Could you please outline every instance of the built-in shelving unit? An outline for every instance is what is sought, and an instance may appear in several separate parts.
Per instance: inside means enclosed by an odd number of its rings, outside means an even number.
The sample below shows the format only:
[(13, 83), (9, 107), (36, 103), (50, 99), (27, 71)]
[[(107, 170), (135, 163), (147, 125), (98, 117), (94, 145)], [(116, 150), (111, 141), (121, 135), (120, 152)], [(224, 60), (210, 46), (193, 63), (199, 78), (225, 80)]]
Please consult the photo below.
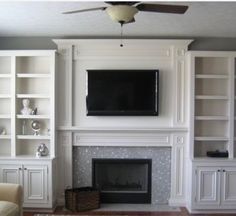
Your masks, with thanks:
[(236, 153), (236, 122), (235, 113), (236, 109), (235, 102), (236, 90), (235, 86), (236, 82), (235, 76), (236, 64), (236, 52), (206, 51), (189, 51), (187, 55), (190, 77), (190, 120), (190, 141), (189, 149), (190, 154), (188, 158), (188, 167), (189, 191), (187, 197), (189, 211), (209, 212), (235, 210), (236, 202), (236, 193), (235, 189), (236, 169), (235, 165)]
[(193, 158), (199, 158), (206, 157), (208, 151), (229, 151), (229, 158), (234, 158), (235, 154), (233, 136), (234, 121), (233, 111), (235, 94), (234, 93), (234, 84), (235, 80), (234, 75), (234, 64), (235, 59), (232, 53), (222, 52), (221, 53), (213, 52), (196, 51), (189, 53), (191, 64), (192, 79), (191, 84), (193, 88), (190, 100), (192, 105), (191, 119), (191, 146)]
[[(11, 145), (11, 126), (12, 122), (11, 115), (11, 110), (12, 100), (11, 102), (12, 97), (11, 92), (12, 94), (12, 67), (11, 63), (12, 59), (10, 56), (0, 56), (0, 133), (1, 131), (0, 138), (0, 147), (1, 151), (0, 155), (10, 155), (12, 150)], [(4, 130), (5, 132), (2, 131)]]
[[(55, 51), (45, 50), (30, 50), (28, 51), (1, 51), (0, 54), (0, 133), (3, 128), (6, 134), (0, 134), (0, 156), (18, 157), (25, 155), (32, 157), (35, 157), (37, 148), (41, 143), (45, 143), (49, 150), (49, 157), (55, 157), (55, 127), (54, 118), (55, 100), (54, 93), (55, 85), (54, 81), (55, 77)], [(33, 111), (37, 107), (37, 111), (36, 115), (22, 115), (21, 110), (23, 108), (22, 101), (24, 99), (30, 99), (30, 107)], [(33, 135), (36, 133), (32, 128), (32, 121), (38, 121), (40, 128), (37, 135)]]

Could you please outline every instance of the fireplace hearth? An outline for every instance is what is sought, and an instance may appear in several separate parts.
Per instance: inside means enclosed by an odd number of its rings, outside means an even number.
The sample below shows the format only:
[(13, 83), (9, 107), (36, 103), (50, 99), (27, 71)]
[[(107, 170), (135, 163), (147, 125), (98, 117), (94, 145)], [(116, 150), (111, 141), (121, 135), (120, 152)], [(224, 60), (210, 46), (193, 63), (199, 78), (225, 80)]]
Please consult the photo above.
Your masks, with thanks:
[(97, 159), (93, 158), (92, 161), (92, 177), (93, 187), (99, 189), (101, 193), (101, 202), (104, 203), (151, 203), (151, 179), (152, 159)]

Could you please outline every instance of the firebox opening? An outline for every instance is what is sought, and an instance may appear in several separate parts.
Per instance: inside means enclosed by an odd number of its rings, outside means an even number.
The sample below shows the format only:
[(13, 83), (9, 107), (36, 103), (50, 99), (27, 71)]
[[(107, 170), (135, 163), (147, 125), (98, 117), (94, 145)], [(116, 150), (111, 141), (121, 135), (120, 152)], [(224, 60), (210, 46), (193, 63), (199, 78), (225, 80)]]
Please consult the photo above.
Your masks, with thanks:
[(101, 193), (101, 202), (104, 203), (151, 203), (151, 167), (152, 159), (93, 159), (92, 162), (93, 166), (92, 169), (93, 187), (99, 189)]

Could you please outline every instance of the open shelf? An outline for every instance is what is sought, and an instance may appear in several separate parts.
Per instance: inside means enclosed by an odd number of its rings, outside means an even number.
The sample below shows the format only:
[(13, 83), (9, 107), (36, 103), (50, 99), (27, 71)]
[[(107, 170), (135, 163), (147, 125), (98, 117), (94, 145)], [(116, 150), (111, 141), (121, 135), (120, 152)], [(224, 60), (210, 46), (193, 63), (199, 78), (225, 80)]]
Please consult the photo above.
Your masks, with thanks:
[(44, 135), (17, 135), (17, 139), (20, 139), (23, 140), (21, 139), (25, 140), (23, 139), (28, 140), (49, 140), (50, 138), (50, 136)]
[(211, 57), (201, 56), (203, 57), (197, 56), (199, 57), (195, 57), (195, 74), (199, 74), (210, 75), (208, 74), (215, 75), (228, 75), (229, 73), (229, 59), (226, 57), (217, 57), (209, 56)]
[(227, 79), (230, 77), (228, 75), (222, 74), (196, 74), (195, 78), (198, 79)]
[(0, 139), (11, 139), (11, 136), (9, 135), (0, 135)]
[(11, 78), (11, 74), (0, 74), (0, 78)]
[(2, 114), (0, 114), (0, 119), (10, 119), (11, 117), (11, 115), (7, 115), (6, 113), (6, 115)]
[(0, 56), (0, 75), (4, 75), (3, 76), (6, 74), (9, 74), (10, 76), (11, 72), (11, 57), (7, 56)]
[(26, 73), (18, 73), (17, 76), (17, 78), (50, 78), (51, 77), (50, 74), (40, 74)]
[(197, 136), (199, 137), (195, 137), (194, 140), (197, 141), (227, 141), (230, 140), (226, 137), (213, 137), (201, 136)]
[(50, 119), (50, 116), (48, 115), (17, 115), (17, 118), (20, 119)]
[(228, 116), (195, 116), (195, 120), (220, 120), (224, 121), (229, 120)]
[(11, 95), (9, 94), (0, 94), (0, 98), (11, 98)]
[(229, 109), (229, 105), (228, 101), (222, 100), (195, 100), (195, 116), (229, 116), (228, 109)]
[(33, 74), (31, 73), (38, 74), (50, 74), (50, 66), (51, 66), (50, 62), (50, 58), (49, 58), (46, 56), (17, 56), (16, 59), (16, 73), (19, 74), (19, 73), (26, 74), (26, 73)]
[(197, 95), (196, 94), (195, 99), (204, 100), (210, 100), (208, 99), (213, 100), (227, 100), (230, 98), (228, 96), (216, 95)]
[(48, 99), (51, 97), (47, 94), (17, 94), (17, 98), (43, 98)]

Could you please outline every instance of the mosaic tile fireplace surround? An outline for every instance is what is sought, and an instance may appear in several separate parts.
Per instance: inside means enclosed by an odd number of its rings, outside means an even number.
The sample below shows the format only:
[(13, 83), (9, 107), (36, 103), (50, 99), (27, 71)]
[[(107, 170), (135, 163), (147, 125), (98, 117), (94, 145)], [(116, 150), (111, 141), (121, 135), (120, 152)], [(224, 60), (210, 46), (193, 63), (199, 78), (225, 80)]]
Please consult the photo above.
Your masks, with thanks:
[(104, 146), (100, 147), (92, 146), (73, 146), (73, 183), (74, 187), (92, 186), (92, 160), (95, 158), (104, 158), (133, 159), (152, 159), (152, 169), (151, 180), (152, 178), (151, 203), (154, 204), (167, 204), (170, 197), (171, 177), (171, 147), (116, 147)]

